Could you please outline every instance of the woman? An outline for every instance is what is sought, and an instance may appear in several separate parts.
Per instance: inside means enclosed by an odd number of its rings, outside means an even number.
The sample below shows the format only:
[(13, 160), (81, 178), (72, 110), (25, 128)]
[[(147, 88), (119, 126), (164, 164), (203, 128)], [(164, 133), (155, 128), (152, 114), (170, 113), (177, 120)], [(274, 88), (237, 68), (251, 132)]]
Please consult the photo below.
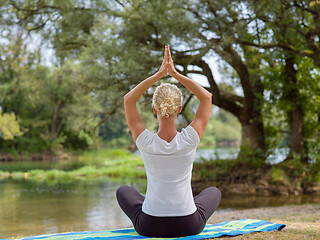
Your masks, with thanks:
[[(151, 237), (179, 237), (197, 234), (203, 230), (208, 219), (213, 213), (219, 204), (221, 197), (220, 191), (214, 187), (207, 188), (193, 198), (191, 187), (192, 164), (195, 156), (196, 148), (205, 129), (210, 116), (212, 97), (210, 93), (194, 81), (182, 75), (176, 71), (171, 56), (169, 46), (166, 46), (163, 62), (158, 72), (143, 81), (124, 96), (124, 103), (126, 118), (129, 127), (140, 151), (146, 170), (148, 182), (146, 195), (145, 197), (132, 187), (122, 186), (118, 189), (116, 194), (119, 205), (132, 222), (135, 229), (140, 235)], [(175, 123), (178, 114), (181, 110), (182, 99), (181, 92), (175, 85), (166, 83), (157, 87), (153, 96), (153, 110), (159, 120), (159, 128), (156, 134), (143, 127), (136, 104), (139, 98), (156, 82), (168, 74), (168, 73), (195, 94), (200, 102), (193, 121), (179, 132), (176, 130)]]

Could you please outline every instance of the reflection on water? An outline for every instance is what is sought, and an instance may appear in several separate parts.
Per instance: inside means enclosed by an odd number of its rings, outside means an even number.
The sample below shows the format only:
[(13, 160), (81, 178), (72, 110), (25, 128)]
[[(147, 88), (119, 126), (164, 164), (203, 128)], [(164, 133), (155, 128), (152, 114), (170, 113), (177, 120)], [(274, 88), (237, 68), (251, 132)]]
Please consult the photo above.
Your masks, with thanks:
[[(0, 237), (4, 238), (60, 232), (100, 230), (113, 229), (132, 225), (130, 221), (121, 210), (118, 205), (115, 196), (116, 189), (121, 185), (126, 184), (131, 185), (143, 193), (146, 191), (146, 180), (133, 183), (123, 181), (112, 182), (109, 180), (105, 180), (85, 181), (79, 181), (71, 183), (38, 183), (27, 181), (14, 182), (8, 180), (0, 183)], [(231, 196), (227, 198), (223, 198), (217, 212), (230, 209), (237, 209), (257, 207), (274, 206), (320, 202), (320, 196), (305, 196), (249, 197)]]

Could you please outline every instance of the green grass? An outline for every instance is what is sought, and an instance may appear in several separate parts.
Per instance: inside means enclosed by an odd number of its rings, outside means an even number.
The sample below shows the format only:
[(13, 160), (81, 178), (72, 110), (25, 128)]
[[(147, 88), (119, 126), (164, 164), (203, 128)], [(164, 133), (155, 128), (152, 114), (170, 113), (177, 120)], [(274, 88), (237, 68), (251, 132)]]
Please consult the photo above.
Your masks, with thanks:
[(275, 240), (288, 240), (286, 239), (295, 240), (299, 240), (303, 239), (310, 240), (316, 240), (320, 239), (320, 213), (310, 213), (306, 214), (297, 214), (279, 217), (275, 217), (264, 219), (275, 223), (284, 224), (287, 226), (283, 230), (270, 232), (252, 233), (245, 235), (238, 236), (230, 238), (231, 237), (223, 237), (218, 239), (224, 239), (241, 240), (239, 239), (262, 240), (266, 239)]
[[(13, 165), (7, 164), (7, 167), (5, 164), (1, 164), (0, 179), (6, 179), (10, 178), (15, 179), (27, 179), (39, 181), (47, 181), (54, 180), (71, 181), (79, 179), (92, 179), (101, 177), (122, 178), (146, 178), (146, 175), (141, 157), (135, 155), (123, 149), (104, 149), (104, 150), (85, 152), (78, 154), (77, 160), (70, 160), (54, 164), (49, 163), (49, 166), (42, 164), (30, 162), (26, 162), (19, 167), (18, 163)], [(54, 169), (60, 166), (60, 169)]]

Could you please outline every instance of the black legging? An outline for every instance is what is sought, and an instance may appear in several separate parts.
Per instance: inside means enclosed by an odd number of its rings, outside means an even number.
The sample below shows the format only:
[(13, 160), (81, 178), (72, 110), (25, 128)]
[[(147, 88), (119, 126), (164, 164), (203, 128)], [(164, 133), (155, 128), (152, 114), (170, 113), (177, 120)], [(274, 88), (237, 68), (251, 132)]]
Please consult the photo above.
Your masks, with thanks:
[(142, 205), (145, 197), (142, 195), (135, 189), (129, 186), (121, 186), (116, 193), (117, 200), (121, 208), (124, 212), (131, 220), (136, 231), (141, 235), (151, 237), (180, 237), (198, 234), (201, 233), (205, 226), (208, 219), (213, 213), (219, 205), (221, 198), (221, 193), (219, 189), (215, 187), (209, 187), (198, 194), (194, 199), (197, 210), (192, 215), (173, 217), (162, 217), (150, 216), (142, 211)]

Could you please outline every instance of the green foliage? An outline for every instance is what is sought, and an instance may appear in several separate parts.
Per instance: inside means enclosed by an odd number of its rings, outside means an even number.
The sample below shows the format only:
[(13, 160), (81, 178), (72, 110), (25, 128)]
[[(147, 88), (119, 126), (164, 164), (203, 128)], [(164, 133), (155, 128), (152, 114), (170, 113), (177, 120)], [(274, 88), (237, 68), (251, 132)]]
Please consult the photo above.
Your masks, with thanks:
[(125, 135), (127, 136), (123, 136), (118, 138), (114, 138), (110, 140), (104, 142), (107, 147), (110, 148), (124, 148), (131, 144), (131, 138), (133, 137)]
[[(295, 140), (289, 136), (293, 133), (291, 126), (293, 119), (292, 112), (297, 109), (302, 108), (301, 120), (303, 127), (302, 131), (303, 139), (303, 152), (300, 158), (304, 161), (309, 158), (314, 158), (318, 148), (319, 122), (319, 113), (317, 96), (319, 96), (319, 63), (317, 51), (319, 50), (316, 41), (312, 36), (311, 31), (320, 31), (315, 21), (315, 17), (319, 11), (319, 6), (305, 1), (288, 1), (279, 5), (277, 1), (271, 1), (265, 2), (263, 9), (260, 3), (253, 1), (247, 1), (249, 7), (255, 15), (258, 24), (256, 30), (253, 30), (257, 35), (259, 39), (255, 39), (262, 48), (264, 53), (262, 56), (264, 60), (263, 73), (265, 77), (264, 85), (267, 92), (266, 104), (264, 107), (264, 121), (266, 128), (266, 134), (267, 144), (269, 148), (282, 147), (290, 147), (291, 149), (289, 156), (292, 161), (296, 161), (292, 157), (294, 150), (290, 142)], [(289, 70), (291, 63), (287, 63), (289, 58), (294, 60), (293, 66), (294, 70)], [(265, 48), (261, 45), (268, 46), (281, 46), (278, 48)], [(250, 39), (248, 40), (254, 43), (254, 40)]]
[(99, 136), (100, 136), (106, 141), (112, 141), (113, 139), (124, 138), (124, 136), (128, 134), (128, 127), (123, 113), (119, 111), (119, 112), (113, 115), (112, 115), (100, 126), (99, 131)]
[[(99, 100), (96, 96), (79, 86), (80, 76), (76, 75), (76, 66), (71, 63), (65, 63), (63, 67), (49, 68), (41, 65), (34, 62), (34, 55), (23, 50), (20, 42), (9, 44), (8, 49), (4, 50), (4, 54), (11, 56), (11, 51), (20, 51), (24, 55), (11, 59), (8, 57), (4, 63), (7, 63), (10, 67), (4, 71), (12, 73), (0, 83), (0, 92), (3, 98), (0, 104), (4, 111), (12, 111), (19, 119), (21, 129), (25, 133), (21, 137), (2, 142), (2, 148), (8, 151), (13, 148), (34, 152), (49, 150), (55, 152), (63, 146), (73, 148), (87, 148), (94, 143), (95, 134), (89, 134), (99, 119), (95, 116), (102, 110)], [(17, 128), (16, 121), (10, 121), (11, 125), (6, 124), (7, 128), (11, 126)]]
[(244, 164), (249, 167), (258, 169), (259, 168), (265, 164), (265, 158), (264, 154), (265, 154), (263, 150), (259, 149), (254, 150), (245, 146), (241, 146), (242, 150), (241, 152), (242, 154), (238, 156), (238, 159), (242, 161), (243, 161)]
[(288, 177), (285, 172), (281, 169), (276, 167), (272, 167), (271, 172), (271, 179), (273, 183), (277, 183), (279, 184), (283, 183), (288, 184), (289, 180), (288, 181)]
[[(303, 114), (303, 125), (304, 145), (306, 154), (315, 159), (317, 158), (316, 154), (319, 147), (319, 143), (318, 139), (320, 130), (319, 126), (319, 94), (320, 88), (319, 81), (319, 69), (315, 66), (310, 58), (302, 57), (295, 57), (298, 70), (296, 74), (297, 81), (296, 83), (288, 82), (285, 75), (285, 68), (284, 63), (280, 61), (269, 68), (265, 83), (265, 87), (269, 92), (269, 98), (265, 101), (264, 110), (264, 121), (267, 144), (269, 148), (290, 147), (291, 119), (290, 115), (293, 108), (291, 90), (295, 89), (299, 92), (298, 99), (298, 104), (301, 106)], [(298, 157), (291, 153), (292, 161)], [(279, 56), (275, 56), (272, 54), (273, 57), (281, 57)]]
[(19, 124), (14, 113), (4, 113), (4, 115), (0, 109), (0, 138), (4, 139), (5, 140), (11, 140), (16, 136), (21, 136), (22, 134), (22, 132), (20, 130)]
[(241, 126), (234, 116), (219, 108), (219, 114), (214, 115), (210, 118), (205, 131), (201, 139), (200, 147), (210, 147), (214, 148), (218, 145), (220, 147), (239, 147), (241, 139)]

